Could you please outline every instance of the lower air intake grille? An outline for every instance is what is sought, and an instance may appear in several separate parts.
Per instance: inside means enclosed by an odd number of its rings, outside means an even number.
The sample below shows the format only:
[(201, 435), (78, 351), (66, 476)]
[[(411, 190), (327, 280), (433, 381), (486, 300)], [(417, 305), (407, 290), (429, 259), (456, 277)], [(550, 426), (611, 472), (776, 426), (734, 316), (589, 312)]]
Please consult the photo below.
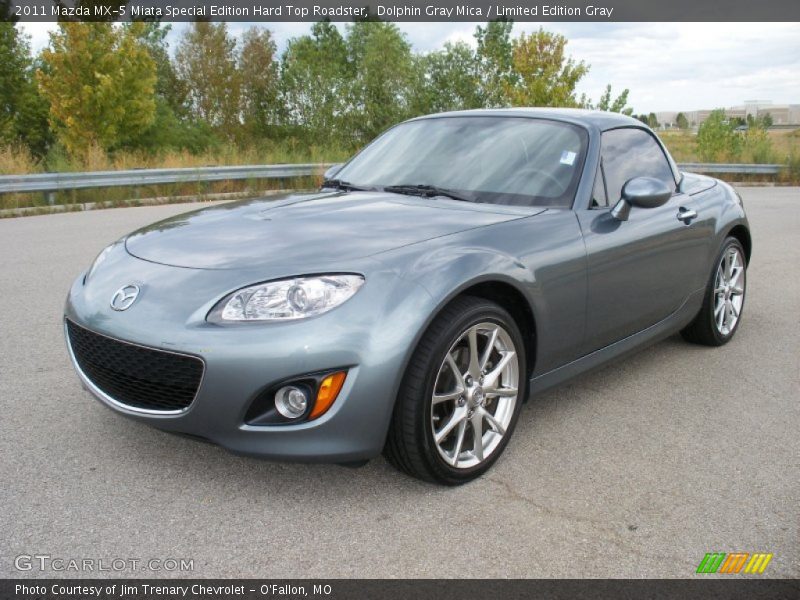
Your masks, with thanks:
[(68, 339), (73, 355), (81, 370), (91, 383), (115, 401), (133, 408), (167, 412), (184, 410), (191, 404), (198, 390), (204, 370), (204, 362), (195, 357), (138, 346), (95, 333), (66, 320)]

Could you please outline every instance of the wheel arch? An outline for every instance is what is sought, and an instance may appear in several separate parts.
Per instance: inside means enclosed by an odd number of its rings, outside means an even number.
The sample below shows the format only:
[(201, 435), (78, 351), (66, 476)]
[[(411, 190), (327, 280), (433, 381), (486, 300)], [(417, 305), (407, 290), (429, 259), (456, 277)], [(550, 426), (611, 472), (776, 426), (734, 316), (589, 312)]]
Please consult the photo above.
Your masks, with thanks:
[[(442, 299), (432, 311), (427, 319), (417, 332), (407, 354), (404, 358), (400, 379), (402, 381), (410, 361), (426, 332), (445, 308), (458, 298), (466, 296), (478, 297), (495, 302), (511, 314), (520, 329), (525, 344), (526, 362), (526, 375), (524, 380), (526, 384), (533, 372), (538, 351), (536, 321), (533, 305), (519, 285), (502, 275), (494, 274), (480, 277), (464, 283)], [(395, 391), (395, 399), (400, 388)]]
[(752, 249), (752, 241), (750, 233), (747, 227), (742, 224), (737, 224), (728, 231), (726, 237), (731, 236), (736, 238), (741, 244), (745, 252), (745, 260), (749, 266)]

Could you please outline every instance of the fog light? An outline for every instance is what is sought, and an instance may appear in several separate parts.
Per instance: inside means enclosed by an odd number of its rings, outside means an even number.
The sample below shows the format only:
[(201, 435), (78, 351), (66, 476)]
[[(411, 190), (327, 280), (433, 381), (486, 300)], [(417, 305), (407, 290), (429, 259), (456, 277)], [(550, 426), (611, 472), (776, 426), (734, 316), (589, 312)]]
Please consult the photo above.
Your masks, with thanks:
[(290, 419), (296, 419), (304, 414), (308, 405), (308, 399), (306, 393), (298, 387), (292, 386), (286, 386), (279, 389), (275, 396), (275, 406), (278, 412), (283, 416)]

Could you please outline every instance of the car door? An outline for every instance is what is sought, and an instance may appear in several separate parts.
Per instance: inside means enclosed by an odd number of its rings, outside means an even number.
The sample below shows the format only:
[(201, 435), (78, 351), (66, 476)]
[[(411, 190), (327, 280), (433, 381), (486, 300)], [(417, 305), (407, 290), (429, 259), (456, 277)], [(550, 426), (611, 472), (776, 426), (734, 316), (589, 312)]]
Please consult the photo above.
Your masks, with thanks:
[[(668, 316), (679, 308), (696, 286), (704, 252), (704, 237), (693, 230), (693, 203), (690, 197), (677, 191), (675, 172), (660, 144), (649, 131), (634, 126), (605, 131), (602, 135), (601, 158), (596, 177), (592, 205), (577, 213), (584, 237), (587, 255), (587, 302), (585, 352), (591, 352), (647, 328)], [(655, 177), (667, 183), (675, 193), (663, 206), (647, 209), (632, 207), (627, 221), (619, 221), (610, 214), (613, 206), (620, 198), (623, 184), (630, 179), (639, 176)]]

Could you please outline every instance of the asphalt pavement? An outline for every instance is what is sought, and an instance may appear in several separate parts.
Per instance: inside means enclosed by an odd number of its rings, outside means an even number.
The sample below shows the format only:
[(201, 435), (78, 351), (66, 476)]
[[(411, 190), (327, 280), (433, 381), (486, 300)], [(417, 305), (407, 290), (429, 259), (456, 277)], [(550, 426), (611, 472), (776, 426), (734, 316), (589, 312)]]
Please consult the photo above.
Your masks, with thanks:
[[(800, 188), (744, 188), (740, 188), (751, 221), (754, 246), (744, 317), (734, 342), (718, 350), (689, 345), (677, 336), (533, 399), (524, 409), (510, 446), (490, 473), (469, 485), (452, 489), (421, 483), (396, 472), (381, 457), (358, 469), (326, 465), (279, 464), (234, 456), (219, 448), (161, 432), (114, 414), (83, 391), (67, 359), (60, 314), (68, 285), (105, 245), (140, 225), (194, 208), (186, 204), (83, 212), (0, 220), (0, 577), (36, 576), (367, 577), (691, 577), (706, 552), (771, 552), (774, 556), (763, 576), (800, 577)], [(64, 559), (192, 559), (192, 572), (133, 570), (85, 572), (17, 570), (14, 564), (17, 556), (42, 555)]]

